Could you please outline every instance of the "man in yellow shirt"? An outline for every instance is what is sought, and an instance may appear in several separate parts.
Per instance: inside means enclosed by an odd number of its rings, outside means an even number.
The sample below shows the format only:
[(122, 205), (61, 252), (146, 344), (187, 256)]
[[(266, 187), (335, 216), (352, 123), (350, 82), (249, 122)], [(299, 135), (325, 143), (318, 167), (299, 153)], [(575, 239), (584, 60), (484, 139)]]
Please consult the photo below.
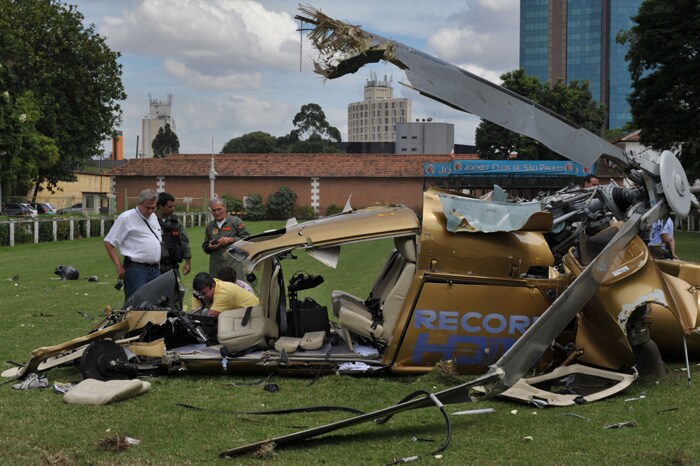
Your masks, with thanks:
[(255, 306), (259, 304), (259, 300), (255, 295), (232, 283), (212, 278), (207, 272), (200, 272), (193, 278), (193, 290), (200, 295), (205, 304), (209, 310), (208, 315), (216, 317), (222, 312), (228, 310)]

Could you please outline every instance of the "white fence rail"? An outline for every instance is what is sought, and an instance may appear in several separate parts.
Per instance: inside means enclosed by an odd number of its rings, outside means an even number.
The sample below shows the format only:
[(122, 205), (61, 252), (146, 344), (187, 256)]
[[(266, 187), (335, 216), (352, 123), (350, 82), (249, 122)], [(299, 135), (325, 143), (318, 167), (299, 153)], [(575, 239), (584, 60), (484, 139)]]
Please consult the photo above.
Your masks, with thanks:
[[(104, 237), (108, 232), (116, 216), (52, 216), (29, 218), (13, 218), (0, 220), (0, 246), (8, 246), (13, 247), (17, 244), (31, 242), (35, 243), (78, 239), (84, 237)], [(201, 212), (175, 213), (186, 227), (201, 226), (209, 222), (209, 214)]]

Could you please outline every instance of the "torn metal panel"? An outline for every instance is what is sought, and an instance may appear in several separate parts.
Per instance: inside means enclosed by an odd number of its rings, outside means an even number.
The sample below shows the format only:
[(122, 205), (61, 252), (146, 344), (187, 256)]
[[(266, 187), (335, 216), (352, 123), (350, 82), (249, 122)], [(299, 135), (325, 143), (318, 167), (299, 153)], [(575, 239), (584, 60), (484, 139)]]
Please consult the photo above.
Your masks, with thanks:
[[(635, 381), (638, 376), (637, 372), (630, 374), (604, 370), (582, 365), (577, 364), (569, 366), (560, 367), (545, 375), (521, 379), (510, 388), (504, 392), (500, 396), (510, 399), (520, 401), (531, 404), (537, 400), (544, 402), (543, 406), (568, 406), (581, 403), (597, 401), (611, 396), (621, 392)], [(600, 379), (599, 384), (602, 388), (591, 393), (568, 394), (556, 393), (535, 386), (540, 384), (555, 383), (564, 379), (570, 380), (571, 377), (579, 375)], [(582, 391), (586, 388), (577, 387), (575, 382), (571, 382), (572, 389)]]
[(522, 230), (533, 215), (543, 211), (539, 201), (518, 203), (492, 202), (439, 193), (438, 195), (442, 204), (444, 213), (447, 218), (447, 229), (452, 232), (505, 232)]
[(649, 293), (640, 297), (632, 303), (624, 304), (617, 317), (618, 325), (624, 330), (631, 314), (640, 307), (647, 304), (655, 303), (668, 308), (668, 303), (665, 295), (663, 291), (659, 289), (655, 289)]
[(485, 399), (500, 394), (515, 384), (544, 352), (556, 337), (594, 294), (616, 257), (639, 231), (642, 215), (635, 212), (603, 250), (576, 279), (554, 302), (547, 310), (510, 348), (489, 370), (487, 374), (503, 374), (494, 380), (493, 385), (484, 385), (487, 389)]

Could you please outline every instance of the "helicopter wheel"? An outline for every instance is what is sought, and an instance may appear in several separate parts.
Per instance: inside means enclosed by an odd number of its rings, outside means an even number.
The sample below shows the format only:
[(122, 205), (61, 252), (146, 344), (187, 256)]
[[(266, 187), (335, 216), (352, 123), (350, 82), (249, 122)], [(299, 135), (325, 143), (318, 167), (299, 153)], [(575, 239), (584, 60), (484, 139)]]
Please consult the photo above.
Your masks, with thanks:
[(80, 360), (80, 367), (82, 375), (86, 379), (90, 378), (104, 381), (117, 379), (120, 380), (130, 379), (136, 376), (132, 371), (124, 370), (124, 365), (128, 363), (127, 355), (124, 348), (110, 340), (100, 340), (90, 344), (85, 350)]

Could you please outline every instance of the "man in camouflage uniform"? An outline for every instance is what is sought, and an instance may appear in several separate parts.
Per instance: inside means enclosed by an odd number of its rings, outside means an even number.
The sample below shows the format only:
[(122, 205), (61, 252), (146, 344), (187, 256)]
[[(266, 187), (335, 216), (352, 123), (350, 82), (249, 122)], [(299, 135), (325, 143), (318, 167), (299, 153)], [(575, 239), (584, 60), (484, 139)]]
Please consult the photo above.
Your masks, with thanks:
[(228, 248), (234, 243), (240, 239), (248, 238), (250, 234), (247, 230), (245, 225), (239, 217), (227, 215), (224, 202), (219, 198), (215, 198), (210, 201), (210, 209), (214, 218), (205, 228), (205, 240), (202, 246), (204, 252), (210, 256), (209, 274), (214, 277), (217, 277), (221, 268), (226, 267), (232, 267), (236, 272), (239, 277), (245, 277), (242, 264), (227, 253)]
[(182, 271), (184, 275), (189, 274), (191, 267), (191, 252), (188, 239), (184, 227), (173, 213), (174, 207), (175, 197), (167, 192), (161, 192), (158, 196), (156, 214), (161, 227), (162, 235), (162, 255), (160, 263), (161, 274), (174, 268), (179, 275), (179, 265), (184, 259), (185, 263)]

